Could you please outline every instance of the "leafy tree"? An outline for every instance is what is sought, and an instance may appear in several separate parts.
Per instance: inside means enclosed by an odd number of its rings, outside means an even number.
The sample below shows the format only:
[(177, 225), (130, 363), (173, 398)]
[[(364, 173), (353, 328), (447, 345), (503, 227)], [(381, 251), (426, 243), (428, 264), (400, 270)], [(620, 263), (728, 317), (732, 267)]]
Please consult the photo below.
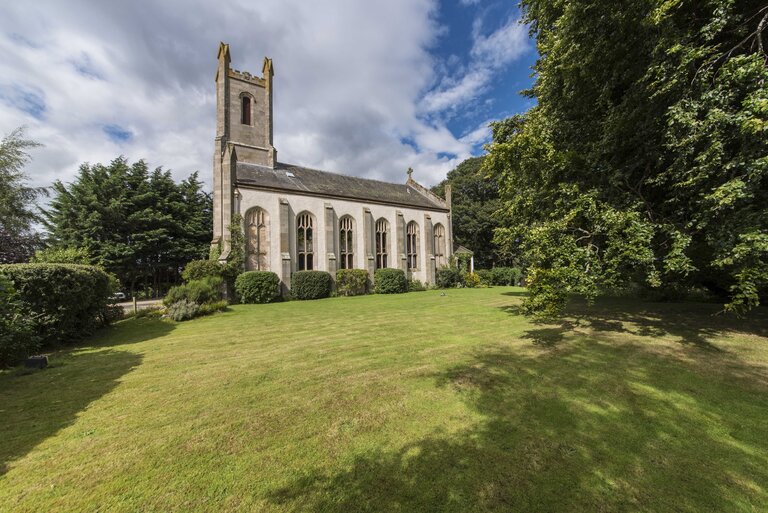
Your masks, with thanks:
[(768, 20), (768, 7), (756, 1), (736, 0), (523, 0), (524, 17), (536, 36), (540, 57), (536, 65), (537, 80), (529, 95), (537, 98), (536, 108), (494, 125), (494, 138), (483, 168), (501, 184), (503, 226), (496, 231), (496, 242), (509, 249), (521, 241), (527, 263), (531, 295), (526, 304), (533, 311), (553, 315), (561, 310), (570, 292), (593, 298), (607, 289), (635, 282), (654, 288), (700, 285), (731, 298), (727, 308), (740, 312), (758, 304), (768, 282), (768, 97), (766, 55), (762, 39)]
[(38, 197), (47, 193), (44, 188), (29, 187), (23, 169), (24, 165), (30, 160), (29, 150), (41, 145), (36, 142), (25, 138), (23, 128), (19, 128), (6, 135), (0, 142), (0, 263), (26, 262), (40, 245), (40, 237), (33, 233), (32, 226), (38, 219), (34, 208)]
[(86, 249), (82, 248), (63, 248), (47, 248), (36, 252), (31, 260), (34, 263), (53, 263), (74, 264), (89, 265), (91, 262), (91, 258)]
[(432, 188), (432, 192), (444, 198), (446, 185), (450, 184), (452, 188), (452, 214), (453, 232), (455, 243), (471, 249), (474, 253), (475, 262), (478, 267), (491, 267), (495, 265), (503, 265), (514, 260), (517, 254), (513, 251), (501, 252), (493, 243), (494, 230), (500, 225), (494, 214), (501, 206), (499, 195), (499, 188), (496, 178), (486, 176), (481, 169), (483, 157), (474, 157), (466, 160), (448, 173), (447, 178)]
[(85, 249), (95, 263), (116, 274), (124, 285), (134, 292), (138, 288), (150, 290), (156, 295), (173, 283), (178, 282), (180, 270), (186, 262), (206, 256), (211, 237), (212, 209), (210, 196), (204, 192), (196, 172), (177, 185), (169, 172), (158, 168), (151, 172), (143, 160), (131, 164), (123, 157), (118, 157), (107, 166), (83, 164), (75, 181), (67, 185), (58, 180), (53, 186), (54, 196), (44, 217), (53, 248), (77, 247)]

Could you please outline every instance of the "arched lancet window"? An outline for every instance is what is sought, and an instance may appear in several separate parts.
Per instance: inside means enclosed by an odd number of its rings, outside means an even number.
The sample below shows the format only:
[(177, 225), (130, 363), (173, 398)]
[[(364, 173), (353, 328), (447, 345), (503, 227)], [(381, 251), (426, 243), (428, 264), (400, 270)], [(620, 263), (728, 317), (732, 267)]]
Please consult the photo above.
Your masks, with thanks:
[(314, 250), (313, 246), (314, 226), (314, 217), (309, 213), (305, 212), (297, 215), (297, 252), (298, 270), (314, 270)]
[(388, 265), (388, 255), (387, 251), (389, 224), (387, 220), (382, 217), (376, 221), (375, 230), (376, 269), (386, 268)]
[(447, 262), (445, 254), (445, 230), (443, 224), (436, 224), (433, 229), (434, 233), (434, 246), (433, 251), (435, 258), (435, 263), (438, 268), (446, 266)]
[(348, 216), (343, 216), (339, 221), (340, 259), (340, 269), (354, 269), (354, 222), (352, 217)]
[(259, 270), (264, 271), (269, 270), (269, 217), (266, 211), (259, 207), (255, 207), (247, 211), (245, 218), (246, 244), (247, 251), (246, 262), (248, 270)]
[(412, 221), (408, 223), (406, 233), (406, 246), (407, 264), (408, 270), (414, 270), (418, 269), (418, 244), (419, 228), (416, 222)]
[(243, 96), (241, 100), (242, 101), (241, 118), (241, 123), (247, 125), (251, 125), (251, 98), (247, 96)]

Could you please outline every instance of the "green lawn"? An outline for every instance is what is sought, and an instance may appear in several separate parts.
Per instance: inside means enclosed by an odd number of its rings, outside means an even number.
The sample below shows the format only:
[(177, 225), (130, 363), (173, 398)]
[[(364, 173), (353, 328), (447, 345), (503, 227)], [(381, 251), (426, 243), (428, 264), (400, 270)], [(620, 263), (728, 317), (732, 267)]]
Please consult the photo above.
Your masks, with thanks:
[(517, 313), (522, 289), (494, 288), (349, 298), (234, 307), (224, 313), (180, 324), (144, 319), (123, 321), (77, 349), (54, 353), (50, 369), (29, 374), (12, 371), (0, 375), (0, 512), (158, 511), (479, 512), (485, 511), (608, 512), (625, 511), (768, 512), (768, 315), (763, 308), (746, 321), (713, 315), (718, 307), (704, 304), (659, 304), (609, 300), (591, 308), (577, 305), (560, 325), (536, 325)]

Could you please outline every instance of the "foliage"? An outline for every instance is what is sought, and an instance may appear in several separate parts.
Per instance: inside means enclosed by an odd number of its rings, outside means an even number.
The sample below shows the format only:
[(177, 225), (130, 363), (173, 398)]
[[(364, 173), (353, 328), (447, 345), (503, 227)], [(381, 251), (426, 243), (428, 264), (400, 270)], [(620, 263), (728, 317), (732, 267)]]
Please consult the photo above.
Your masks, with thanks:
[(494, 231), (499, 225), (496, 212), (501, 206), (499, 194), (499, 185), (496, 177), (487, 175), (482, 169), (483, 157), (474, 157), (464, 161), (447, 174), (447, 178), (432, 188), (432, 192), (445, 199), (445, 185), (452, 185), (452, 221), (454, 242), (473, 250), (477, 266), (488, 266), (510, 262), (516, 258), (515, 254), (502, 253), (493, 241)]
[(514, 267), (494, 267), (488, 271), (489, 275), (490, 285), (507, 286), (514, 286), (519, 285), (522, 275), (521, 269)]
[(464, 287), (471, 288), (479, 287), (481, 285), (481, 281), (479, 277), (476, 273), (467, 272), (461, 274), (462, 282), (461, 282)]
[(291, 284), (291, 294), (293, 298), (303, 300), (309, 300), (329, 297), (332, 287), (332, 278), (329, 273), (322, 271), (298, 271), (292, 275)]
[(39, 339), (35, 335), (35, 326), (29, 317), (23, 310), (23, 305), (18, 301), (16, 292), (10, 280), (0, 274), (0, 368), (17, 363), (37, 350), (39, 346)]
[(389, 294), (404, 293), (408, 291), (408, 283), (404, 271), (400, 269), (384, 268), (375, 271), (374, 278), (374, 291), (378, 294)]
[(267, 271), (247, 271), (236, 277), (235, 284), (235, 290), (240, 302), (248, 304), (257, 303), (267, 303), (275, 301), (280, 295), (280, 282), (279, 277), (275, 273)]
[(172, 287), (162, 301), (167, 307), (183, 300), (201, 305), (207, 303), (220, 300), (223, 281), (222, 277), (213, 276), (209, 276), (199, 280), (191, 280), (184, 284)]
[(44, 245), (40, 235), (29, 231), (21, 233), (13, 233), (0, 226), (0, 264), (24, 263), (30, 261), (36, 251), (40, 250)]
[(182, 272), (181, 276), (184, 281), (199, 280), (208, 277), (222, 277), (225, 272), (225, 267), (221, 265), (218, 261), (212, 260), (194, 260), (187, 263)]
[(636, 283), (652, 288), (703, 286), (731, 299), (727, 308), (741, 312), (758, 304), (768, 285), (768, 214), (768, 99), (766, 55), (758, 40), (768, 18), (768, 11), (760, 1), (566, 0), (554, 3), (543, 0), (523, 0), (524, 20), (536, 36), (540, 58), (535, 67), (537, 82), (528, 94), (536, 98), (536, 106), (526, 113), (493, 124), (493, 140), (482, 169), (499, 181), (503, 205), (495, 240), (506, 252), (523, 251), (531, 294), (526, 300), (528, 310), (553, 315), (561, 312), (569, 296), (576, 294), (592, 299), (606, 291)]
[(457, 267), (444, 267), (436, 270), (436, 285), (440, 288), (454, 288), (462, 283), (462, 273)]
[(179, 322), (191, 319), (198, 315), (201, 306), (197, 303), (186, 299), (181, 299), (168, 305), (167, 312), (168, 317), (175, 321)]
[(205, 303), (201, 305), (200, 304), (197, 313), (197, 317), (201, 316), (210, 315), (217, 312), (224, 311), (228, 308), (229, 304), (227, 300), (221, 300)]
[(134, 295), (138, 289), (151, 289), (157, 293), (178, 281), (178, 271), (188, 262), (208, 255), (211, 236), (212, 216), (211, 197), (204, 192), (196, 172), (178, 184), (173, 180), (171, 173), (160, 168), (151, 171), (143, 160), (131, 164), (122, 156), (108, 164), (82, 165), (75, 180), (70, 185), (57, 180), (52, 187), (54, 194), (49, 207), (44, 215), (53, 248), (72, 247), (85, 248), (95, 263), (116, 274), (125, 287)]
[(418, 280), (412, 279), (408, 279), (408, 291), (411, 292), (424, 291), (427, 289), (426, 288), (422, 282)]
[(37, 263), (54, 263), (75, 264), (88, 265), (92, 262), (90, 256), (86, 248), (47, 248), (36, 252), (30, 261)]
[[(40, 145), (34, 141), (24, 138), (24, 128), (18, 128), (0, 140), (0, 232), (3, 238), (16, 239), (24, 239), (31, 236), (32, 224), (39, 219), (33, 208), (39, 195), (47, 194), (46, 189), (39, 187), (29, 187), (23, 170), (25, 165), (30, 159), (28, 151)], [(16, 263), (21, 261), (11, 245), (1, 244), (0, 249), (0, 262)]]
[(231, 224), (227, 226), (230, 236), (230, 251), (227, 260), (228, 264), (234, 269), (239, 271), (238, 274), (244, 270), (245, 260), (245, 238), (243, 230), (243, 217), (239, 213), (232, 216)]
[(11, 280), (17, 293), (17, 299), (24, 313), (33, 325), (34, 333), (45, 347), (77, 341), (92, 333), (99, 327), (109, 323), (109, 299), (114, 290), (114, 283), (109, 274), (97, 267), (71, 264), (9, 264), (0, 266), (0, 274)]
[(344, 269), (336, 271), (336, 289), (338, 294), (342, 296), (353, 296), (366, 294), (369, 286), (369, 275), (366, 270), (358, 269)]

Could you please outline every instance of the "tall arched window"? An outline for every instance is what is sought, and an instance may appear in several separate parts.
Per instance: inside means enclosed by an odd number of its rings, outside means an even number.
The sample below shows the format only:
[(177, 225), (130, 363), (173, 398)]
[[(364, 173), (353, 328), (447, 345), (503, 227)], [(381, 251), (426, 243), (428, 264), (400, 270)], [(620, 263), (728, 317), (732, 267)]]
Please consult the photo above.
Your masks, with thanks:
[(242, 97), (241, 122), (242, 124), (249, 125), (251, 124), (251, 98), (247, 96)]
[(314, 270), (314, 252), (313, 245), (314, 217), (309, 213), (305, 212), (297, 215), (297, 250), (298, 270)]
[(246, 243), (247, 251), (246, 262), (248, 270), (269, 270), (269, 217), (266, 211), (259, 207), (255, 207), (246, 212), (245, 221), (246, 235), (247, 239)]
[(414, 270), (418, 269), (418, 242), (419, 229), (417, 224), (414, 220), (408, 223), (406, 233), (406, 246), (407, 264), (408, 270)]
[(376, 269), (386, 268), (388, 265), (388, 256), (387, 249), (389, 224), (387, 220), (383, 218), (381, 218), (376, 221), (375, 228), (375, 233)]
[(353, 226), (354, 222), (351, 216), (343, 216), (339, 222), (340, 254), (340, 269), (354, 269), (354, 233)]
[(445, 255), (445, 230), (443, 224), (436, 224), (433, 229), (434, 233), (434, 246), (433, 251), (435, 258), (435, 263), (438, 268), (446, 266), (447, 262)]

